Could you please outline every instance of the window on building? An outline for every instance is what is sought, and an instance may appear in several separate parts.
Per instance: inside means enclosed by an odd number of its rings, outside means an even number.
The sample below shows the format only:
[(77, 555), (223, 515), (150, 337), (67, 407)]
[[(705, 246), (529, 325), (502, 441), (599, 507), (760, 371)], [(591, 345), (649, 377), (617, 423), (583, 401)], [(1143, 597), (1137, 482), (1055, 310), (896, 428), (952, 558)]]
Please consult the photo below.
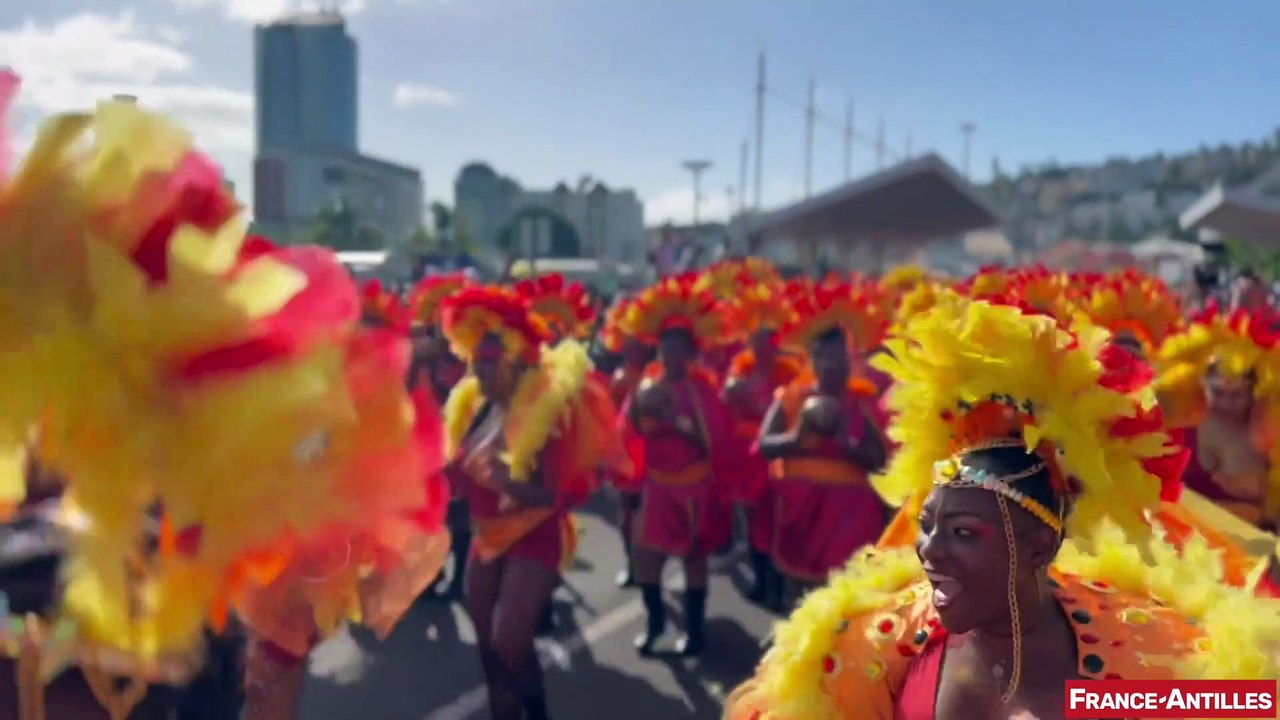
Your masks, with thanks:
[(345, 169), (339, 166), (326, 166), (322, 172), (323, 181), (327, 184), (341, 184), (345, 183), (346, 177)]

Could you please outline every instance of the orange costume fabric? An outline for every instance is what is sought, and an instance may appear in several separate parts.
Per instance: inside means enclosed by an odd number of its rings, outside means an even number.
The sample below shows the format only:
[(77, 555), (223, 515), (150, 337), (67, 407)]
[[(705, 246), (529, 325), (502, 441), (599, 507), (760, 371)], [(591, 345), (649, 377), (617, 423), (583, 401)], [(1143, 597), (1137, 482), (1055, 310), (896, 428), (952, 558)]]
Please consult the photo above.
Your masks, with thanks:
[[(755, 448), (764, 417), (778, 389), (784, 387), (796, 379), (801, 369), (799, 362), (791, 356), (781, 356), (767, 374), (757, 366), (755, 355), (748, 349), (737, 354), (729, 366), (726, 398), (736, 438), (749, 449), (741, 464), (741, 475), (737, 480), (738, 500), (748, 506), (748, 539), (753, 549), (768, 553), (772, 547), (774, 534), (774, 496), (768, 473), (768, 465)], [(738, 390), (729, 390), (736, 382), (742, 384)], [(743, 393), (740, 400), (732, 396), (737, 392)]]
[[(838, 717), (872, 720), (931, 720), (934, 716), (938, 675), (946, 650), (947, 633), (942, 629), (931, 603), (931, 591), (927, 581), (904, 589), (880, 613), (870, 613), (840, 625), (831, 653), (821, 660), (824, 674), (818, 681)], [(1051, 571), (1053, 590), (1076, 635), (1079, 675), (1086, 679), (1124, 679), (1137, 680), (1176, 679), (1170, 668), (1144, 661), (1144, 657), (1182, 654), (1199, 639), (1198, 632), (1175, 612), (1144, 597), (1118, 591), (1106, 583), (1082, 579)], [(761, 717), (757, 708), (730, 700), (729, 720), (750, 720)], [(973, 717), (989, 717), (999, 713), (975, 709)]]
[(611, 400), (619, 412), (614, 425), (622, 441), (631, 464), (631, 472), (623, 475), (616, 471), (606, 471), (606, 479), (620, 492), (634, 495), (639, 493), (639, 487), (643, 477), (644, 444), (642, 439), (631, 426), (623, 409), (628, 407), (631, 399), (644, 377), (645, 369), (624, 365), (616, 370), (608, 385)]
[[(792, 577), (811, 582), (825, 581), (830, 571), (840, 567), (862, 546), (875, 543), (885, 526), (883, 506), (864, 471), (819, 444), (810, 454), (770, 462), (769, 470), (774, 498), (774, 530), (770, 551), (779, 570)], [(856, 381), (845, 397), (844, 411), (852, 418), (866, 418), (875, 429), (883, 428), (885, 424), (871, 391)], [(805, 383), (795, 383), (778, 391), (779, 408), (789, 429), (798, 426), (802, 405), (815, 391)], [(863, 422), (849, 422), (852, 433), (863, 432)]]
[(639, 545), (672, 556), (685, 556), (694, 552), (706, 553), (723, 546), (730, 539), (732, 484), (745, 449), (733, 434), (732, 421), (715, 385), (696, 375), (691, 375), (688, 381), (673, 387), (672, 400), (676, 417), (687, 419), (699, 428), (703, 442), (697, 443), (671, 426), (643, 418), (635, 438), (643, 460), (642, 495), (634, 539)]

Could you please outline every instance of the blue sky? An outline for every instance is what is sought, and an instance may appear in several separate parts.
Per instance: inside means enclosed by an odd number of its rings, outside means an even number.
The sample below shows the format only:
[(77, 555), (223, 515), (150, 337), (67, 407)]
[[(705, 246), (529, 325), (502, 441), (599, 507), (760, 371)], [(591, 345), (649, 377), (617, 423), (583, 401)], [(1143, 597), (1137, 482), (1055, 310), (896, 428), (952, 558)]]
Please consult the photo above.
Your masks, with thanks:
[[(534, 188), (591, 174), (611, 185), (633, 187), (645, 201), (648, 222), (688, 219), (693, 200), (681, 159), (702, 156), (716, 163), (705, 179), (704, 216), (724, 215), (728, 186), (738, 185), (739, 143), (752, 135), (756, 54), (767, 46), (772, 97), (767, 108), (764, 165), (766, 207), (795, 200), (803, 187), (804, 104), (809, 76), (817, 81), (819, 110), (833, 121), (819, 124), (815, 146), (814, 189), (829, 188), (843, 179), (843, 142), (840, 128), (848, 98), (854, 100), (857, 129), (871, 137), (882, 114), (890, 153), (901, 154), (910, 133), (914, 153), (933, 149), (959, 165), (962, 121), (975, 122), (972, 168), (979, 178), (989, 174), (993, 155), (1007, 168), (1054, 159), (1070, 163), (1268, 137), (1280, 124), (1280, 95), (1275, 90), (1280, 58), (1280, 4), (1273, 0), (1051, 1), (997, 0), (332, 0), (348, 3), (351, 31), (360, 43), (360, 142), (365, 151), (422, 168), (430, 198), (452, 200), (452, 179), (462, 164), (479, 158)], [(252, 149), (252, 22), (301, 4), (291, 0), (3, 0), (0, 4), (0, 65), (12, 65), (29, 79), (17, 112), (18, 145), (28, 142), (37, 118), (123, 90), (186, 121), (248, 198)], [(874, 149), (863, 143), (855, 148), (854, 175), (872, 170)]]

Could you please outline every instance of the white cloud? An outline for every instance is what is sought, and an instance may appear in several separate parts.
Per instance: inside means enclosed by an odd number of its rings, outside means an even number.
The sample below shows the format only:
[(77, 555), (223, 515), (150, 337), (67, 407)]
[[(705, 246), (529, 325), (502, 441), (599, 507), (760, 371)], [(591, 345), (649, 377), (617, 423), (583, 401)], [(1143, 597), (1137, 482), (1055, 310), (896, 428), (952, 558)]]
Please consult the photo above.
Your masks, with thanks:
[[(18, 107), (41, 115), (92, 108), (97, 102), (117, 94), (137, 96), (140, 105), (170, 115), (192, 131), (200, 148), (213, 152), (248, 153), (253, 143), (253, 102), (250, 93), (196, 82), (190, 77), (193, 64), (190, 56), (172, 41), (162, 38), (163, 31), (142, 26), (129, 11), (112, 16), (84, 12), (43, 26), (29, 21), (14, 29), (0, 29), (0, 66), (10, 66), (24, 78), (17, 100)], [(26, 135), (31, 129), (20, 124), (16, 132)]]
[[(218, 7), (228, 19), (241, 22), (254, 23), (268, 22), (295, 13), (316, 11), (324, 7), (333, 7), (333, 2), (319, 2), (315, 0), (172, 0), (178, 7), (193, 8)], [(358, 14), (367, 8), (369, 0), (343, 0), (338, 6), (339, 10), (347, 15)]]
[(455, 94), (448, 90), (440, 87), (410, 83), (402, 83), (395, 85), (393, 101), (397, 107), (411, 107), (420, 105), (442, 107), (451, 107), (457, 105), (458, 100)]
[[(682, 224), (691, 223), (693, 218), (693, 191), (691, 186), (664, 191), (651, 195), (644, 201), (645, 223), (651, 226), (667, 223)], [(700, 222), (716, 221), (721, 222), (728, 220), (732, 204), (729, 195), (722, 189), (717, 192), (704, 191), (698, 214)]]

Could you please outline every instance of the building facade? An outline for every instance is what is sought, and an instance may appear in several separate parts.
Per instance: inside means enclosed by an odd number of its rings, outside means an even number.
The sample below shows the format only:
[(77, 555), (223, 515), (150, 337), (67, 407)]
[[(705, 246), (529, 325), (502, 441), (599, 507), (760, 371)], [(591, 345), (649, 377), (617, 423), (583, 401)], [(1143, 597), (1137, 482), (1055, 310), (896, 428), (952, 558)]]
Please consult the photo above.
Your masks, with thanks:
[(355, 151), (358, 147), (357, 104), (357, 52), (355, 40), (348, 34), (343, 15), (334, 11), (321, 11), (283, 19), (255, 28), (255, 67), (257, 140), (259, 149), (268, 149), (284, 145), (304, 144)]
[(280, 228), (271, 234), (289, 239), (304, 229), (323, 207), (345, 204), (361, 224), (374, 228), (389, 242), (399, 242), (408, 238), (422, 222), (424, 207), (424, 188), (419, 171), (415, 169), (355, 152), (331, 148), (308, 146), (293, 146), (260, 151), (255, 161), (255, 220), (267, 228)]
[(497, 174), (489, 165), (474, 163), (463, 167), (455, 181), (455, 222), (459, 230), (468, 234), (480, 252), (489, 260), (500, 257), (595, 258), (607, 264), (635, 263), (643, 260), (648, 249), (641, 201), (631, 189), (613, 190), (593, 178), (584, 178), (572, 189), (564, 182), (549, 190), (525, 190), (513, 179)]
[(350, 210), (358, 225), (376, 230), (389, 245), (406, 241), (423, 221), (424, 189), (420, 173), (415, 169), (358, 152), (357, 97), (357, 43), (348, 33), (344, 17), (334, 10), (292, 16), (255, 28), (255, 65), (257, 128), (257, 154), (254, 165), (254, 227), (283, 243), (302, 238), (321, 209), (340, 205)]

